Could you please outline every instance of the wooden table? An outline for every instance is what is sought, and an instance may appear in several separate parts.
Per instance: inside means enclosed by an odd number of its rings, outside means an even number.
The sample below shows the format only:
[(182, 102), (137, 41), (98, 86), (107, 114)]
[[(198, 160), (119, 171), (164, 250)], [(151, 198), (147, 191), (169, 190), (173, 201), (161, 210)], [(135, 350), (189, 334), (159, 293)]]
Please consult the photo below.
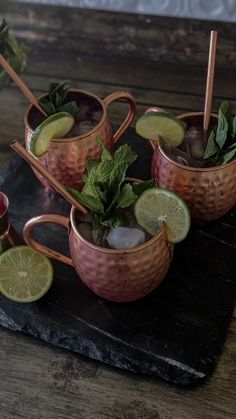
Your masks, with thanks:
[[(217, 54), (213, 109), (216, 110), (223, 99), (230, 99), (234, 113), (236, 113), (236, 86), (235, 82), (236, 66), (236, 24), (231, 24), (126, 14), (109, 13), (63, 7), (35, 6), (0, 0), (0, 15), (5, 17), (14, 35), (31, 47), (28, 65), (23, 77), (28, 86), (38, 96), (47, 90), (50, 82), (70, 79), (73, 86), (88, 90), (102, 97), (117, 90), (126, 90), (132, 93), (137, 100), (139, 116), (151, 105), (158, 105), (177, 114), (187, 111), (203, 109), (210, 29), (218, 29), (219, 39)], [(27, 418), (53, 419), (90, 418), (197, 418), (232, 418), (236, 416), (236, 321), (234, 312), (222, 355), (214, 373), (205, 384), (195, 389), (183, 389), (154, 378), (128, 373), (51, 346), (23, 335), (18, 335), (1, 328), (0, 333), (0, 419)], [(0, 92), (0, 167), (3, 168), (13, 155), (9, 147), (10, 140), (17, 137), (23, 141), (23, 116), (28, 103), (17, 87), (13, 84)], [(113, 122), (119, 122), (126, 109), (125, 103), (115, 103), (109, 111)]]

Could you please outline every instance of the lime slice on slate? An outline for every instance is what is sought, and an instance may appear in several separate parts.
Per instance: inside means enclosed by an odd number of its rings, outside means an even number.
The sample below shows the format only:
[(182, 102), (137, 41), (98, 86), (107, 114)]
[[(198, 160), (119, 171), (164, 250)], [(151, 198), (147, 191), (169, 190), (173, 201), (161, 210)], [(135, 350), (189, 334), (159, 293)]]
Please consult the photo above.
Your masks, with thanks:
[(160, 223), (164, 222), (166, 226), (167, 236), (169, 242), (176, 243), (182, 241), (187, 236), (190, 226), (190, 212), (185, 202), (177, 195), (173, 192), (166, 189), (156, 188), (151, 188), (143, 192), (136, 202), (135, 207), (135, 214), (137, 221), (149, 234), (154, 235), (157, 233), (160, 227)]
[(158, 140), (158, 137), (160, 137), (168, 144), (173, 146), (177, 146), (181, 144), (184, 139), (185, 134), (185, 130), (183, 124), (178, 119), (171, 115), (165, 112), (148, 112), (139, 118), (136, 123), (136, 132), (142, 137), (149, 140), (156, 141)]
[(9, 249), (0, 256), (0, 292), (8, 298), (14, 301), (25, 303), (35, 301), (42, 297), (49, 289), (52, 283), (53, 277), (53, 270), (52, 265), (48, 258), (28, 246), (18, 246)]
[(30, 148), (33, 154), (37, 157), (39, 157), (46, 153), (50, 145), (50, 141), (54, 138), (61, 138), (69, 132), (74, 124), (75, 121), (72, 115), (66, 112), (60, 112), (50, 116), (39, 125), (33, 133), (30, 142)]

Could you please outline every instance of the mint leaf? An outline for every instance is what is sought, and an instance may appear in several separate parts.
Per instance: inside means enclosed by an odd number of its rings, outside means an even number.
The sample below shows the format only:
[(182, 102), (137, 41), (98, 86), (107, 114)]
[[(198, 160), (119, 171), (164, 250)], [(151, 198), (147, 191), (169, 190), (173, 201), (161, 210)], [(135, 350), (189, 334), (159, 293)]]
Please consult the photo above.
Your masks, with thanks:
[(99, 136), (98, 138), (97, 136), (96, 141), (96, 142), (100, 148), (102, 152), (101, 160), (112, 160), (112, 156), (110, 152), (106, 149)]
[(93, 212), (102, 214), (104, 211), (104, 207), (99, 198), (96, 198), (92, 196), (87, 195), (82, 192), (79, 195), (79, 201), (83, 204)]
[[(106, 195), (106, 191), (102, 190), (102, 189), (100, 186), (101, 184), (93, 182), (90, 181), (90, 182), (87, 181), (84, 186), (81, 193), (86, 196), (87, 196), (97, 201), (98, 200), (103, 208), (103, 202), (105, 201)], [(94, 210), (95, 212), (95, 209)]]
[(228, 134), (231, 135), (232, 133), (232, 122), (231, 107), (229, 102), (227, 101), (223, 101), (221, 104), (219, 111), (225, 116), (228, 126)]
[(112, 168), (112, 157), (108, 150), (104, 149), (103, 150), (100, 162), (94, 161), (88, 161), (88, 174), (84, 178), (85, 184), (82, 191), (85, 194), (100, 200), (103, 205), (107, 198), (108, 186), (110, 175)]
[(51, 83), (49, 87), (48, 94), (43, 98), (39, 100), (39, 103), (48, 115), (51, 115), (55, 113), (63, 111), (70, 113), (73, 117), (77, 118), (79, 112), (79, 108), (77, 104), (74, 100), (67, 102), (68, 92), (68, 82), (67, 80), (60, 83)]
[[(26, 65), (26, 56), (30, 49), (23, 44), (19, 44), (15, 38), (9, 34), (8, 26), (5, 20), (6, 19), (2, 19), (0, 23), (0, 52), (18, 74), (22, 72)], [(2, 88), (9, 84), (12, 81), (8, 74), (4, 69), (0, 73), (0, 88)]]
[(236, 145), (235, 143), (234, 147), (232, 147), (228, 148), (227, 152), (221, 155), (221, 157), (219, 161), (219, 164), (225, 164), (229, 162), (235, 158), (236, 156)]
[(105, 226), (110, 227), (114, 227), (123, 226), (128, 224), (128, 221), (125, 215), (123, 214), (114, 214), (112, 215), (105, 215), (101, 217), (100, 218), (100, 223)]
[[(102, 231), (102, 235), (98, 233), (98, 241), (104, 235), (103, 230), (99, 229), (99, 226), (114, 227), (123, 225), (127, 225), (128, 221), (127, 216), (122, 213), (122, 209), (131, 207), (136, 201), (140, 193), (149, 187), (154, 187), (154, 180), (144, 182), (140, 185), (132, 185), (125, 182), (125, 177), (126, 171), (129, 166), (137, 157), (136, 153), (126, 144), (122, 145), (113, 155), (107, 150), (98, 138), (97, 142), (102, 151), (101, 160), (97, 161), (89, 160), (87, 166), (87, 173), (83, 178), (85, 182), (82, 192), (79, 192), (71, 188), (68, 189), (74, 198), (92, 211), (93, 226), (97, 227), (98, 232)], [(137, 189), (137, 195), (135, 192)]]
[(76, 118), (78, 115), (79, 111), (79, 107), (77, 105), (76, 101), (72, 101), (65, 103), (62, 105), (58, 107), (57, 106), (57, 111), (67, 112), (69, 113)]
[(51, 83), (50, 88), (49, 86), (49, 91), (48, 95), (51, 102), (52, 100), (52, 102), (56, 108), (60, 106), (64, 103), (67, 98), (67, 94), (68, 96), (66, 85), (68, 85), (68, 80), (66, 80), (60, 83)]
[[(229, 126), (228, 121), (229, 123), (229, 117), (228, 119), (229, 111), (229, 103), (225, 100), (221, 105), (218, 114), (218, 122), (215, 141), (218, 145), (220, 149), (222, 149), (227, 139)], [(230, 120), (231, 122), (231, 118), (230, 116)]]
[(99, 161), (95, 160), (88, 160), (87, 163), (87, 169), (88, 175), (93, 169), (94, 171), (97, 167), (99, 163)]
[(78, 191), (72, 188), (67, 187), (67, 189), (75, 199), (79, 202), (83, 204), (93, 212), (99, 213), (103, 213), (104, 212), (104, 208), (101, 202), (96, 197), (87, 195), (86, 194), (82, 192), (78, 192)]
[(146, 190), (151, 188), (155, 186), (155, 182), (154, 179), (150, 179), (150, 180), (143, 181), (142, 183), (133, 184), (132, 187), (133, 192), (138, 196), (139, 196)]
[(206, 159), (211, 157), (218, 153), (219, 149), (219, 147), (217, 143), (216, 142), (216, 132), (217, 128), (215, 126), (211, 132), (208, 138), (207, 145), (205, 150), (204, 157), (202, 158)]
[(2, 54), (4, 52), (5, 47), (4, 42), (8, 40), (9, 34), (8, 26), (5, 19), (3, 18), (0, 25), (0, 50)]
[(126, 170), (133, 162), (137, 158), (137, 154), (133, 151), (131, 147), (126, 144), (124, 144), (117, 149), (113, 156), (112, 163), (113, 166), (110, 174), (109, 183), (109, 199), (107, 211), (109, 211), (114, 206), (118, 199), (120, 194), (121, 186), (125, 179)]
[(47, 114), (47, 115), (51, 115), (55, 113), (56, 113), (56, 109), (52, 102), (45, 97), (43, 98), (38, 101), (39, 103), (39, 104)]
[(112, 171), (110, 175), (110, 181), (109, 183), (112, 190), (117, 190), (117, 188), (120, 188), (121, 183), (124, 181), (127, 168), (136, 160), (137, 156), (137, 155), (132, 149), (129, 145), (125, 144), (121, 146), (114, 152), (113, 159), (112, 158), (113, 163), (113, 167)]
[(127, 208), (135, 203), (138, 197), (137, 196), (133, 191), (131, 184), (127, 183), (126, 183), (122, 189), (117, 199), (117, 208)]
[(118, 166), (123, 164), (125, 166), (128, 168), (136, 159), (137, 157), (137, 155), (133, 150), (128, 144), (123, 144), (116, 150), (113, 156), (113, 158), (114, 166)]
[(232, 120), (232, 135), (235, 136), (236, 136), (236, 115)]

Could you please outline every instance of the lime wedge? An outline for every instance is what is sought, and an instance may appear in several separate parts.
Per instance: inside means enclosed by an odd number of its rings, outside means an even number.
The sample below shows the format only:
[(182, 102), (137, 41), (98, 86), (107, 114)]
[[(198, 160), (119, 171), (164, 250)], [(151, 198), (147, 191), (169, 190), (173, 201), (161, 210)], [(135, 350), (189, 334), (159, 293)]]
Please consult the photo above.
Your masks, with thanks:
[(56, 138), (61, 138), (69, 132), (74, 124), (75, 121), (72, 115), (66, 112), (60, 112), (50, 116), (39, 125), (33, 133), (30, 142), (30, 148), (33, 154), (37, 157), (39, 157), (46, 153), (50, 145), (51, 139)]
[(182, 241), (188, 233), (190, 226), (190, 213), (188, 208), (184, 201), (176, 194), (166, 189), (156, 188), (151, 188), (143, 192), (136, 202), (135, 207), (135, 214), (137, 221), (149, 234), (154, 235), (156, 234), (160, 227), (160, 223), (164, 222), (166, 226), (168, 242), (176, 243)]
[(35, 250), (27, 246), (18, 246), (9, 249), (0, 256), (0, 292), (8, 298), (14, 301), (21, 302), (30, 302), (35, 301), (42, 297), (48, 290), (52, 284), (53, 276), (53, 270), (51, 262), (46, 257)]
[(183, 125), (180, 120), (179, 120), (172, 115), (165, 112), (148, 112), (138, 119), (136, 123), (136, 131), (142, 138), (150, 140), (157, 141), (160, 136), (168, 145), (177, 146), (181, 144), (184, 138), (185, 134), (185, 130)]

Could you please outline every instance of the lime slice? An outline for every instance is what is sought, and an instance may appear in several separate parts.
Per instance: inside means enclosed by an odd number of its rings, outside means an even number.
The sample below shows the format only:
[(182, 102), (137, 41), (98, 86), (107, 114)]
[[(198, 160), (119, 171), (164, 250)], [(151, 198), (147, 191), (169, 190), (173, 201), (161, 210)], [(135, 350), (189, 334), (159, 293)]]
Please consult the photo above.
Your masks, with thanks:
[(181, 144), (184, 138), (185, 134), (185, 130), (183, 124), (176, 118), (174, 116), (164, 112), (148, 112), (138, 119), (136, 123), (136, 132), (142, 137), (149, 140), (157, 141), (160, 136), (168, 144), (173, 146), (177, 146)]
[(69, 132), (74, 124), (75, 121), (72, 115), (66, 112), (60, 112), (50, 116), (39, 125), (33, 133), (30, 142), (30, 148), (33, 154), (37, 157), (39, 157), (46, 153), (50, 145), (51, 139), (56, 138), (61, 138)]
[(135, 207), (135, 213), (137, 221), (150, 235), (155, 235), (159, 229), (162, 222), (164, 222), (166, 226), (168, 242), (176, 243), (182, 241), (188, 233), (190, 226), (190, 213), (188, 208), (184, 201), (176, 194), (166, 189), (156, 188), (151, 188), (142, 193), (142, 194), (136, 202)]
[(48, 290), (52, 284), (53, 276), (53, 270), (51, 262), (46, 257), (35, 250), (27, 246), (18, 246), (9, 249), (0, 256), (0, 292), (8, 298), (14, 301), (21, 302), (30, 302), (35, 301), (42, 297)]

